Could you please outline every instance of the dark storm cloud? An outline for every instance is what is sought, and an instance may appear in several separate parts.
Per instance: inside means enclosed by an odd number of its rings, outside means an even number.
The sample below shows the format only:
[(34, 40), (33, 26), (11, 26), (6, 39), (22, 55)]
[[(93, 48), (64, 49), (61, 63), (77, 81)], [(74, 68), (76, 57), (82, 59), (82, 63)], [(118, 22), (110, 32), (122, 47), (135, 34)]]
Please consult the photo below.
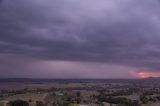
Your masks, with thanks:
[(0, 53), (21, 54), (26, 55), (44, 59), (59, 60), (80, 61), (103, 62), (115, 64), (119, 64), (129, 66), (147, 68), (152, 69), (156, 71), (160, 69), (159, 65), (160, 63), (160, 42), (159, 44), (160, 38), (160, 14), (160, 5), (158, 0), (100, 0), (84, 0), (86, 1), (78, 0), (44, 0), (13, 0), (5, 0), (1, 6), (0, 11)]

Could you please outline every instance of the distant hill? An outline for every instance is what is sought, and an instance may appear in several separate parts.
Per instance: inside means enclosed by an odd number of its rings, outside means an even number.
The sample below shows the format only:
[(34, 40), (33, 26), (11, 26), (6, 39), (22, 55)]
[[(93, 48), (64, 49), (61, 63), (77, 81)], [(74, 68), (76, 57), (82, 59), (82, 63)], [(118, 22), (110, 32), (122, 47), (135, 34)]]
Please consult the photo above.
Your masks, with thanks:
[(160, 77), (147, 77), (149, 78), (135, 79), (43, 79), (37, 78), (39, 79), (33, 78), (2, 78), (0, 79), (0, 83), (7, 83), (11, 82), (24, 83), (94, 83), (92, 82), (97, 83), (121, 83), (121, 82), (124, 83), (147, 83), (145, 84), (149, 83), (147, 84), (152, 83), (152, 84), (155, 83), (160, 83)]

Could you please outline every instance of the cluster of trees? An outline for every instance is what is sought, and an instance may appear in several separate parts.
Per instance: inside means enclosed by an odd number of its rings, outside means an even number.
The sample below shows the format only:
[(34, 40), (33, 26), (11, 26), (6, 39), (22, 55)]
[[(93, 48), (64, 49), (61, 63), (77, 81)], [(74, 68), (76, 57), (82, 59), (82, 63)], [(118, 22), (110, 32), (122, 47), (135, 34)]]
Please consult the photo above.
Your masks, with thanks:
[(149, 100), (145, 95), (141, 95), (140, 97), (140, 101), (144, 104), (147, 104)]
[[(14, 100), (16, 101), (11, 101), (6, 105), (9, 106), (29, 106), (29, 102), (28, 101), (20, 100)], [(41, 101), (36, 101), (36, 106), (47, 106)], [(3, 106), (2, 103), (0, 106)]]
[(142, 95), (140, 96), (140, 100), (143, 104), (147, 104), (149, 102), (153, 102), (160, 101), (160, 96), (152, 96)]
[(106, 97), (106, 95), (100, 95), (98, 96), (97, 97), (98, 101), (101, 102), (107, 102), (113, 104), (125, 105), (130, 106), (139, 106), (139, 105), (138, 101), (133, 101), (129, 99), (121, 97), (113, 97), (109, 96), (111, 97)]
[(58, 102), (59, 106), (76, 106), (81, 103), (82, 100), (81, 99), (79, 95), (78, 96), (72, 97), (68, 97), (63, 99), (61, 103)]
[(6, 105), (9, 106), (29, 106), (29, 103), (26, 101), (21, 100), (17, 100), (15, 101), (11, 101)]
[(121, 96), (128, 95), (132, 95), (135, 91), (131, 89), (127, 89), (123, 90), (112, 91), (106, 90), (100, 90), (99, 93), (104, 95), (107, 96)]
[(118, 104), (130, 106), (140, 106), (138, 102), (139, 101), (133, 101), (129, 99), (121, 97), (116, 97), (112, 98), (114, 97), (110, 97), (106, 99), (106, 102), (114, 104)]

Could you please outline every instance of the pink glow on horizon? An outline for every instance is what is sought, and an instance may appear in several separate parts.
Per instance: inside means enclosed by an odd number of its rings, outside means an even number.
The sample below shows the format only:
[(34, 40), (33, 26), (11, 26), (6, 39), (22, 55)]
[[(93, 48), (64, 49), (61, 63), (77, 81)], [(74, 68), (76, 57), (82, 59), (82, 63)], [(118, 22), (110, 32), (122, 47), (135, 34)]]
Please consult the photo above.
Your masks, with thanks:
[(129, 71), (131, 75), (132, 75), (138, 78), (142, 78), (153, 77), (160, 77), (160, 72), (147, 72), (143, 71), (139, 72), (133, 71)]

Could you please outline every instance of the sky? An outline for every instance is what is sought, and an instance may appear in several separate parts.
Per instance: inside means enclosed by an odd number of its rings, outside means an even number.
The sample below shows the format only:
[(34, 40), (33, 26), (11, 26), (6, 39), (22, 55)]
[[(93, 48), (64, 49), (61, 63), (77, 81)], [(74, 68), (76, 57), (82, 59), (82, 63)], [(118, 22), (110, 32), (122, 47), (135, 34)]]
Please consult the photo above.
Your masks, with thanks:
[(154, 77), (160, 77), (160, 0), (0, 0), (0, 77), (3, 78), (73, 78), (141, 78), (153, 76)]

